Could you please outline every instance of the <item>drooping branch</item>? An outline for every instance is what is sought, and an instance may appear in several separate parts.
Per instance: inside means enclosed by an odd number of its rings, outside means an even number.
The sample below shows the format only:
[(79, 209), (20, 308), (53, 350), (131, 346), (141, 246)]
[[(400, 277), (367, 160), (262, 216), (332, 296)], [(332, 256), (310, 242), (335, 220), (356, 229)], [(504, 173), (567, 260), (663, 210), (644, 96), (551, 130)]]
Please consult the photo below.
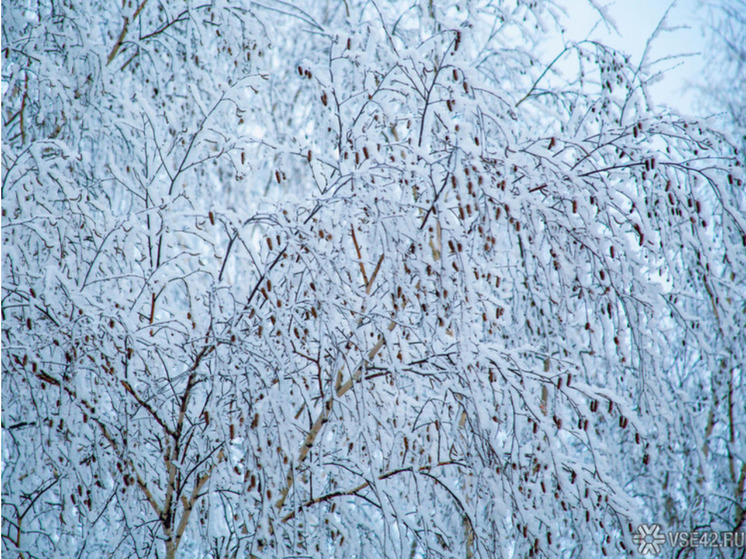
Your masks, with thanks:
[[(309, 500), (302, 504), (294, 511), (287, 514), (281, 521), (287, 522), (295, 517), (298, 512), (313, 505), (328, 501), (338, 497), (353, 496), (371, 485), (371, 481), (366, 481), (351, 489), (332, 492)], [(463, 463), (455, 461), (444, 461), (436, 464), (432, 464), (421, 466), (417, 468), (413, 467), (399, 468), (379, 475), (375, 478), (380, 481), (390, 478), (402, 473), (419, 473), (428, 472), (435, 468), (452, 465), (461, 466), (465, 466)]]

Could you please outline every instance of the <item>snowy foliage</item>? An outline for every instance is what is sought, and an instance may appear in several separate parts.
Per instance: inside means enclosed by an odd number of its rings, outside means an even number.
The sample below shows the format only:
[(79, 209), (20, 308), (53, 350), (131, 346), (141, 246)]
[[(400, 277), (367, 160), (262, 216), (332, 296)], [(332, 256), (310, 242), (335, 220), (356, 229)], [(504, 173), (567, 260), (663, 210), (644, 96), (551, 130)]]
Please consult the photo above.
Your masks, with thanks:
[(677, 528), (731, 529), (743, 525), (746, 466), (746, 222), (743, 173), (732, 146), (702, 123), (659, 112), (645, 103), (644, 76), (622, 54), (595, 42), (566, 43), (564, 51), (547, 53), (543, 41), (560, 33), (564, 12), (552, 2), (465, 0), (449, 2), (329, 1), (40, 2), (3, 5), (2, 329), (3, 551), (26, 557), (493, 557), (626, 555), (636, 523), (656, 521)]

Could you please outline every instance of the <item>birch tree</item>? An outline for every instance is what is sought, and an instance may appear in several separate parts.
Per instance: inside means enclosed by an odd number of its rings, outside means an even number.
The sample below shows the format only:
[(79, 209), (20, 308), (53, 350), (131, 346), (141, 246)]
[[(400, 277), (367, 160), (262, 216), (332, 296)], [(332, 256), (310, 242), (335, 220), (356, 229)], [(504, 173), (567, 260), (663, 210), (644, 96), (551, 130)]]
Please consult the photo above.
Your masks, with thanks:
[(566, 42), (552, 52), (566, 17), (560, 4), (518, 1), (398, 2), (127, 2), (120, 5), (48, 2), (3, 6), (3, 505), (2, 550), (24, 557), (493, 557), (627, 555), (637, 523), (654, 520), (682, 529), (704, 525), (727, 530), (742, 525), (744, 496), (744, 281), (746, 234), (741, 162), (726, 138), (703, 123), (660, 111), (646, 102), (644, 69), (632, 68), (624, 54), (596, 42)]

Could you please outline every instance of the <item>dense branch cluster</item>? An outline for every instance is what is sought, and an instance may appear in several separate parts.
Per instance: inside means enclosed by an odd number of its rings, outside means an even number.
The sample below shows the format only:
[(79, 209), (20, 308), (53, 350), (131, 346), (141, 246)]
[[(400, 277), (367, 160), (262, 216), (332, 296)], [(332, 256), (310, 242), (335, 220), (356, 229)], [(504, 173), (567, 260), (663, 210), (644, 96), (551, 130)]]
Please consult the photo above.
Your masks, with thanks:
[(3, 21), (3, 451), (3, 550), (20, 556), (255, 557), (461, 557), (626, 555), (636, 524), (653, 520), (676, 528), (735, 529), (744, 525), (746, 217), (738, 150), (702, 122), (659, 112), (645, 102), (645, 75), (620, 53), (596, 42), (567, 43), (561, 52), (544, 56), (544, 38), (561, 30), (563, 12), (556, 4), (523, 1), (385, 2), (128, 2), (121, 5), (49, 2), (5, 9)]

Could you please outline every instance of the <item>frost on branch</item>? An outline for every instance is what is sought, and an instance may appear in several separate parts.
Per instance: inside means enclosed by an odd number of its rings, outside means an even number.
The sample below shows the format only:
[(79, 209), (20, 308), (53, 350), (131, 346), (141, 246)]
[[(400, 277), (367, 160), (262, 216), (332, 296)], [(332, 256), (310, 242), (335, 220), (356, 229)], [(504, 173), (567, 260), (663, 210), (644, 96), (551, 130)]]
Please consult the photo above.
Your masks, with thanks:
[(741, 169), (731, 147), (705, 124), (647, 107), (640, 77), (621, 54), (595, 42), (570, 43), (546, 60), (540, 56), (542, 38), (561, 27), (561, 11), (554, 5), (460, 2), (409, 7), (391, 3), (140, 3), (98, 8), (40, 3), (36, 11), (12, 9), (4, 17), (3, 276), (3, 547), (11, 554), (266, 557), (435, 557), (556, 556), (569, 551), (623, 556), (639, 521), (730, 530), (743, 522), (744, 280), (746, 233)]

